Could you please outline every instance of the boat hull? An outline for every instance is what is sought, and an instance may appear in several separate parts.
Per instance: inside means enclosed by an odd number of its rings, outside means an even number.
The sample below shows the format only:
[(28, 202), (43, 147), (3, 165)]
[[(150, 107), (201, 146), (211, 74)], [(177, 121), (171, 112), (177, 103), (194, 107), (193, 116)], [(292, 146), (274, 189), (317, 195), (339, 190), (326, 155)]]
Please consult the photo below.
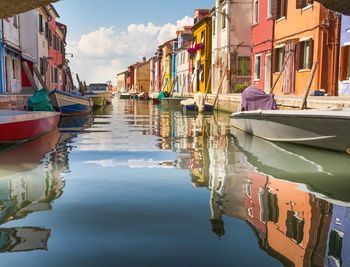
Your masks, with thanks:
[(0, 110), (0, 143), (13, 143), (20, 142), (36, 138), (42, 135), (51, 131), (56, 128), (59, 122), (61, 114), (54, 112), (36, 112), (16, 111), (12, 111)]
[(93, 107), (100, 107), (104, 106), (105, 100), (103, 96), (95, 95), (87, 95), (88, 98), (92, 100), (93, 104)]
[(161, 104), (163, 107), (180, 108), (181, 108), (181, 101), (188, 99), (186, 98), (174, 97), (170, 97), (168, 98), (164, 98), (161, 100)]
[(108, 105), (112, 103), (113, 96), (112, 92), (106, 91), (102, 92), (98, 91), (94, 91), (91, 93), (93, 93), (99, 96), (104, 98), (104, 102), (103, 105)]
[[(198, 108), (196, 104), (190, 104), (186, 105), (183, 105), (183, 107), (184, 111), (191, 112), (198, 112)], [(205, 104), (204, 111), (202, 112), (213, 112), (214, 107), (212, 106), (214, 105), (209, 104)]]
[(92, 106), (89, 99), (85, 97), (77, 96), (76, 96), (55, 90), (49, 94), (51, 104), (52, 104), (56, 111), (61, 112), (63, 116), (74, 116), (86, 114), (91, 112), (92, 108)]
[(120, 93), (119, 99), (131, 99), (131, 95), (127, 93), (122, 93), (121, 95)]
[(350, 150), (350, 139), (349, 135), (350, 123), (350, 112), (340, 111), (318, 111), (262, 111), (234, 113), (231, 117), (231, 125), (236, 128), (248, 133), (273, 142), (284, 142), (305, 145), (325, 149), (345, 152)]

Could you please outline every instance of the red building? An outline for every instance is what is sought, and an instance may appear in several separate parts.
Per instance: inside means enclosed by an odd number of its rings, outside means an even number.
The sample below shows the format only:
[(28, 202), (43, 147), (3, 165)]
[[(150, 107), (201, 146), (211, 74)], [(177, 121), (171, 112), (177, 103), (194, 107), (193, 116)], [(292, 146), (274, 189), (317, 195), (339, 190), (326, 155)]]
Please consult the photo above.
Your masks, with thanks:
[(252, 81), (255, 86), (264, 90), (267, 92), (270, 90), (272, 81), (272, 58), (274, 31), (274, 22), (272, 18), (272, 0), (253, 0), (253, 10), (252, 43)]
[(136, 66), (132, 65), (128, 67), (128, 72), (126, 82), (126, 91), (128, 92), (133, 91), (134, 79), (135, 67)]
[(57, 89), (64, 90), (64, 86), (66, 83), (64, 67), (65, 63), (65, 41), (67, 29), (65, 25), (57, 22), (59, 15), (55, 9), (51, 4), (49, 7), (49, 11), (52, 18), (49, 22), (49, 28), (48, 32), (49, 40), (49, 67), (48, 65), (49, 78), (47, 84), (49, 90)]

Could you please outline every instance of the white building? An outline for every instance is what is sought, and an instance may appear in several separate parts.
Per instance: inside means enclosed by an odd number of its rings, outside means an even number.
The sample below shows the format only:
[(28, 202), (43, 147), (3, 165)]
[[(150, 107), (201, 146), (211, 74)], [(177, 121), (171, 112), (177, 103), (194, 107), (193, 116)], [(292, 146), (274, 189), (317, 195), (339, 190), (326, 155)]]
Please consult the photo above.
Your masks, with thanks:
[(21, 79), (21, 54), (22, 54), (20, 46), (20, 25), (19, 16), (17, 15), (7, 19), (3, 19), (3, 31), (5, 55), (5, 68), (6, 72), (5, 83), (5, 93), (20, 94), (22, 86)]
[[(21, 27), (20, 28), (20, 44), (22, 52), (22, 63), (26, 62), (31, 70), (33, 70), (33, 67), (38, 67), (38, 37), (37, 33), (38, 29), (38, 25), (37, 21), (38, 15), (38, 10), (32, 10), (25, 13), (19, 14), (19, 19)], [(31, 86), (25, 74), (22, 74), (22, 92), (32, 92)], [(31, 71), (31, 72), (33, 76), (33, 71)]]
[(251, 69), (250, 65), (251, 59), (251, 31), (252, 21), (251, 0), (229, 1), (231, 0), (216, 0), (215, 8), (212, 11), (212, 36), (212, 86), (214, 93), (218, 87), (226, 67), (227, 71), (227, 74), (222, 87), (222, 93), (226, 94), (235, 92), (235, 86), (245, 83), (250, 84)]

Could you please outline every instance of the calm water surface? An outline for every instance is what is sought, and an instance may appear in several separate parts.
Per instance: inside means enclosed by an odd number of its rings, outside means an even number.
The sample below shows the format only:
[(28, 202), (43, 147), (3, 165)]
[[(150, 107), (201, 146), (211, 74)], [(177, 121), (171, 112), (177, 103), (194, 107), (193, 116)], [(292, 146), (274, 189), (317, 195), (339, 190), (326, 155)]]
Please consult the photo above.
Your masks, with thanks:
[(294, 146), (282, 146), (249, 136), (230, 128), (228, 115), (203, 116), (185, 115), (179, 110), (167, 110), (147, 103), (115, 99), (112, 107), (98, 110), (91, 116), (63, 120), (60, 129), (29, 143), (4, 149), (0, 154), (0, 266), (231, 266), (350, 266), (350, 156)]

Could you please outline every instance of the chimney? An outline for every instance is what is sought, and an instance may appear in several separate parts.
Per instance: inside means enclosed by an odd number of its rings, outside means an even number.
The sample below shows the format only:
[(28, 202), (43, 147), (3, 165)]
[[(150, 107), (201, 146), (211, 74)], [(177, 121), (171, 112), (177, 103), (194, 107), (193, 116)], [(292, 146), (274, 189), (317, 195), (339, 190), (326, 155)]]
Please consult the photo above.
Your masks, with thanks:
[(146, 62), (146, 57), (143, 57), (143, 62)]

